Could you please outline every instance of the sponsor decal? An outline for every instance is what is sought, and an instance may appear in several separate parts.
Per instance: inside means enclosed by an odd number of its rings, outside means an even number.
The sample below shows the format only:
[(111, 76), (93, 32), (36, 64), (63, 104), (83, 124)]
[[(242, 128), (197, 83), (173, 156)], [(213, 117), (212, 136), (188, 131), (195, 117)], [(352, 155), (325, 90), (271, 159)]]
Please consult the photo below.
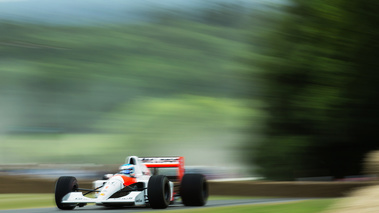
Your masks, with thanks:
[(77, 198), (74, 199), (76, 200), (88, 200), (88, 198), (77, 197)]
[(131, 200), (134, 198), (132, 197), (122, 197), (118, 198), (114, 198), (114, 200)]
[(173, 157), (171, 158), (141, 158), (141, 161), (144, 163), (177, 163), (179, 159), (178, 157)]
[(137, 199), (136, 202), (143, 202), (143, 200), (141, 199)]

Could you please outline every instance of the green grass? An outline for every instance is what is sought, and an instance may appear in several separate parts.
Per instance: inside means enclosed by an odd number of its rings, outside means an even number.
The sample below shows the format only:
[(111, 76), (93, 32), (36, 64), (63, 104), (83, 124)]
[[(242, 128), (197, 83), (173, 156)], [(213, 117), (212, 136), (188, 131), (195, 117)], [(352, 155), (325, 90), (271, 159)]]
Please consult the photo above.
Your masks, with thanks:
[(0, 194), (0, 210), (11, 209), (32, 208), (49, 207), (53, 207), (55, 206), (53, 194)]
[[(316, 200), (300, 201), (296, 202), (277, 204), (258, 204), (248, 205), (234, 206), (222, 207), (204, 208), (200, 208), (196, 209), (196, 207), (189, 209), (179, 210), (175, 210), (175, 212), (184, 213), (188, 213), (192, 212), (199, 213), (209, 213), (213, 212), (222, 213), (236, 212), (241, 213), (252, 213), (250, 212), (259, 213), (276, 213), (280, 212), (287, 213), (318, 213), (323, 211), (327, 209), (331, 205), (336, 202), (336, 199), (318, 199)], [(166, 211), (161, 211), (161, 213), (172, 212), (170, 209)], [(153, 211), (147, 211), (150, 212), (155, 212)]]
[[(336, 199), (319, 199), (313, 200), (294, 202), (281, 204), (267, 204), (251, 205), (247, 205), (228, 207), (200, 208), (195, 208), (187, 210), (175, 210), (181, 213), (193, 212), (202, 213), (215, 212), (219, 213), (234, 212), (238, 212), (242, 213), (247, 212), (263, 213), (276, 212), (307, 213), (315, 213), (320, 212), (324, 210), (336, 201)], [(11, 209), (34, 208), (55, 207), (54, 198), (54, 194), (0, 194), (0, 210)], [(208, 199), (211, 200), (236, 199), (251, 199), (252, 197), (238, 197), (228, 196), (212, 196)]]

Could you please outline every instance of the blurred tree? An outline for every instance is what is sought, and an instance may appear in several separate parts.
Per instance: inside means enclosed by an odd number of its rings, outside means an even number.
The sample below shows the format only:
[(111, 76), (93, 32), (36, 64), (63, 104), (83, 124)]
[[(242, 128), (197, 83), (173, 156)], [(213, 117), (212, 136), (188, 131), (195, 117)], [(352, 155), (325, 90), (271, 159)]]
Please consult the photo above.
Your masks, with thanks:
[(287, 12), (281, 16), (278, 26), (263, 40), (265, 60), (262, 65), (265, 71), (263, 77), (266, 83), (266, 92), (263, 97), (268, 115), (264, 141), (258, 145), (253, 159), (260, 167), (259, 173), (268, 178), (283, 180), (298, 177), (330, 175), (339, 178), (344, 176), (361, 174), (361, 163), (365, 153), (371, 150), (379, 148), (379, 144), (376, 138), (376, 133), (379, 128), (379, 112), (375, 109), (379, 108), (379, 90), (378, 53), (379, 43), (377, 39), (379, 35), (378, 25), (379, 21), (379, 2), (372, 0), (359, 1), (355, 0), (347, 2), (342, 0), (322, 1), (293, 0), (287, 7)]
[(217, 3), (211, 4), (209, 8), (204, 9), (204, 10), (200, 16), (203, 22), (210, 25), (217, 25), (231, 27), (245, 27), (246, 25), (247, 15), (249, 14), (246, 10), (244, 6), (246, 6), (241, 2), (234, 2), (232, 3)]
[[(195, 18), (209, 7), (205, 7), (194, 12), (180, 9), (171, 11), (152, 9), (153, 17), (157, 17), (156, 21), (143, 23), (129, 22), (97, 26), (89, 25), (74, 26), (50, 25), (31, 23), (0, 21), (0, 109), (12, 122), (7, 121), (3, 131), (12, 133), (37, 132), (41, 129), (51, 129), (69, 133), (86, 133), (95, 131), (93, 124), (105, 114), (109, 113), (125, 102), (133, 101), (140, 97), (150, 96), (166, 98), (179, 94), (188, 94), (223, 98), (223, 97), (246, 98), (249, 94), (248, 90), (250, 81), (245, 78), (251, 71), (247, 65), (235, 60), (237, 56), (245, 55), (248, 51), (244, 34), (249, 31), (245, 28), (234, 28), (217, 24), (210, 26)], [(10, 115), (9, 111), (13, 111), (15, 115)]]

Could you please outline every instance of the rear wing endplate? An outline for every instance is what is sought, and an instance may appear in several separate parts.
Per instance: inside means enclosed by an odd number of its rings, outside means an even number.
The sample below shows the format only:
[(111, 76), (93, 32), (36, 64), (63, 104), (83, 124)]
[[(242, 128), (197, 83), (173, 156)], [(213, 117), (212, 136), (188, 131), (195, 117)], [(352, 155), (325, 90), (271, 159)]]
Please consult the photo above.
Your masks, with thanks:
[(178, 180), (181, 181), (184, 174), (184, 157), (176, 156), (178, 157), (145, 157), (139, 158), (144, 165), (149, 168), (178, 168), (177, 172)]

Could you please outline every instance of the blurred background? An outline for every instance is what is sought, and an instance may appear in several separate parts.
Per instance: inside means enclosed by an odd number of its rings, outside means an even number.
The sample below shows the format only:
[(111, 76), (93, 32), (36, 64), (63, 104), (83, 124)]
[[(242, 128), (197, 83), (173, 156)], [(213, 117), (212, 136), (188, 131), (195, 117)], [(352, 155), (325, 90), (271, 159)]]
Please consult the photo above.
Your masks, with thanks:
[(56, 1), (29, 0), (25, 1), (0, 1), (0, 70), (1, 74), (0, 91), (0, 162), (7, 168), (20, 164), (27, 164), (26, 168), (40, 168), (42, 164), (62, 164), (61, 168), (67, 168), (69, 164), (95, 165), (110, 164), (122, 165), (126, 156), (185, 156), (187, 166), (200, 166), (211, 173), (215, 170), (225, 171), (231, 176), (246, 176), (251, 171), (244, 147), (251, 137), (250, 131), (259, 110), (251, 107), (259, 105), (259, 101), (251, 99), (252, 71), (249, 65), (243, 62), (243, 57), (249, 54), (249, 26), (251, 11), (255, 6), (266, 7), (259, 2), (201, 1), (170, 0), (156, 1), (93, 0), (89, 1), (60, 0)]
[(261, 177), (273, 180), (292, 180), (305, 177), (328, 177), (332, 180), (367, 174), (364, 169), (364, 160), (367, 153), (378, 148), (377, 138), (379, 110), (378, 40), (379, 4), (373, 0), (332, 1), (280, 0), (263, 1), (255, 0), (162, 0), (158, 1), (92, 0), (0, 0), (0, 163), (3, 172), (19, 171), (42, 165), (64, 168), (74, 165), (92, 166), (123, 163), (126, 156), (185, 156), (187, 165), (210, 173), (215, 169), (218, 177)]

